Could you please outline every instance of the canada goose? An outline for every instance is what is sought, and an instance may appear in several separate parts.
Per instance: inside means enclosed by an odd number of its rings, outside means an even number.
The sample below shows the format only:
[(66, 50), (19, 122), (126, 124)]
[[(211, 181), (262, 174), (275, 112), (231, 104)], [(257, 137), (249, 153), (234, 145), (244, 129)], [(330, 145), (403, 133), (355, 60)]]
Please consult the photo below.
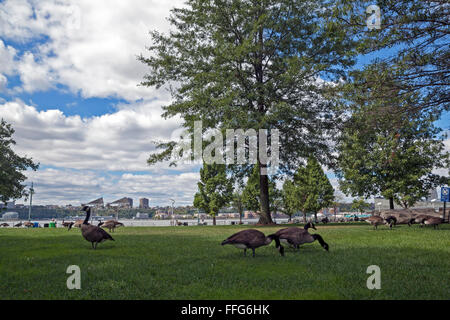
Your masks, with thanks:
[(391, 230), (393, 226), (395, 227), (397, 223), (397, 221), (396, 217), (392, 216), (390, 216), (386, 218), (385, 221), (386, 224), (390, 226), (389, 227)]
[[(311, 243), (318, 240), (321, 246), (327, 251), (329, 251), (329, 246), (323, 239), (319, 234), (311, 234), (307, 231), (309, 227), (307, 223), (303, 229), (296, 227), (290, 227), (278, 230), (275, 235), (279, 237), (281, 242), (286, 242), (293, 246), (297, 249), (299, 249), (299, 245), (306, 243)], [(316, 230), (313, 223), (311, 227)]]
[(0, 224), (1, 227), (9, 227), (9, 224), (7, 223), (4, 223)]
[(387, 224), (383, 218), (379, 216), (372, 216), (364, 220), (374, 226), (374, 229), (377, 229), (377, 226), (383, 224)]
[[(315, 227), (314, 223), (310, 222), (307, 222), (303, 228), (304, 229), (296, 228), (297, 227), (292, 227), (292, 229), (298, 229), (306, 231), (310, 228), (317, 230)], [(280, 237), (280, 241), (281, 243), (290, 245), (292, 247), (296, 247), (292, 243), (288, 241), (288, 239)], [(284, 230), (286, 229), (282, 229), (280, 230)]]
[(281, 245), (278, 236), (274, 235), (266, 236), (260, 231), (253, 229), (247, 229), (236, 233), (229, 237), (220, 244), (223, 245), (229, 244), (233, 245), (237, 248), (244, 250), (244, 256), (246, 256), (246, 249), (252, 249), (253, 255), (255, 258), (255, 249), (259, 247), (269, 245), (274, 239), (276, 243), (276, 247), (282, 256), (284, 256), (284, 249)]
[(420, 224), (420, 227), (423, 227), (424, 223), (425, 220), (431, 218), (432, 218), (432, 216), (424, 214), (420, 214), (422, 215), (419, 215), (414, 218), (414, 222)]
[(431, 225), (435, 228), (434, 229), (438, 228), (441, 223), (444, 223), (444, 219), (443, 219), (439, 217), (431, 217), (426, 219), (422, 222), (426, 225)]
[[(124, 224), (119, 222), (115, 220), (109, 220), (102, 223), (101, 222), (101, 226), (104, 228), (108, 228), (110, 232), (113, 232), (115, 228), (120, 226), (124, 226)], [(99, 225), (100, 227), (100, 224)]]
[(63, 220), (61, 224), (63, 227), (68, 227), (74, 224), (73, 222), (66, 222)]
[(23, 224), (23, 225), (28, 228), (35, 226), (34, 225), (32, 222), (28, 221)]
[(104, 223), (105, 222), (101, 221), (96, 225), (99, 227), (103, 225)]
[(114, 240), (106, 231), (97, 226), (91, 225), (88, 223), (90, 216), (91, 211), (90, 207), (86, 206), (84, 206), (82, 210), (86, 212), (86, 217), (81, 226), (81, 231), (82, 235), (87, 241), (91, 242), (93, 250), (94, 249), (96, 249), (97, 244), (106, 240)]
[(21, 227), (22, 226), (22, 222), (20, 222), (16, 224), (15, 223), (14, 227)]

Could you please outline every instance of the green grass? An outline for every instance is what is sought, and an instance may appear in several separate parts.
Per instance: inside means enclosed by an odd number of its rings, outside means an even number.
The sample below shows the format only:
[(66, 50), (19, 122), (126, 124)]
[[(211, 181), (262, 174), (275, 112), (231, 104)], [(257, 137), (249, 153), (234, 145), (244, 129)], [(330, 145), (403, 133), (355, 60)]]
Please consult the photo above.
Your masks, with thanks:
[[(248, 228), (241, 226), (163, 227), (127, 227), (116, 230), (113, 235), (116, 240), (103, 243), (94, 251), (89, 243), (83, 239), (78, 229), (69, 232), (65, 229), (0, 229), (0, 299), (450, 299), (450, 225), (443, 225), (440, 230), (425, 228), (401, 226), (389, 231), (384, 225), (374, 232), (367, 223), (347, 226), (318, 226), (317, 232), (330, 244), (330, 253), (323, 250), (317, 242), (302, 246), (299, 253), (287, 248), (285, 258), (279, 255), (273, 244), (257, 249), (255, 258), (243, 256), (242, 251), (230, 246), (220, 246), (221, 241), (237, 231)], [(81, 269), (81, 290), (68, 290), (66, 285), (68, 265), (78, 265)], [(381, 290), (368, 290), (365, 283), (370, 275), (365, 272), (369, 265), (378, 265), (381, 269)], [(266, 235), (279, 229), (274, 227), (260, 227)]]

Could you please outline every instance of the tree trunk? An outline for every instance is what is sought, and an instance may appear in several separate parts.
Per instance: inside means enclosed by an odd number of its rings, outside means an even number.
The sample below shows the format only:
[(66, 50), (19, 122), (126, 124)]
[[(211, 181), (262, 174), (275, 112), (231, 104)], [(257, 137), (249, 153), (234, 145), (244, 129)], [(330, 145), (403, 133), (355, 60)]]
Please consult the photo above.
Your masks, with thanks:
[(317, 223), (317, 214), (315, 211), (314, 216), (314, 221), (315, 219), (314, 223)]
[(216, 223), (216, 217), (217, 216), (213, 215), (213, 224), (215, 227)]
[(390, 197), (389, 200), (390, 209), (393, 210), (394, 208), (394, 201), (393, 197)]
[[(260, 171), (259, 173), (260, 179), (260, 202), (261, 210), (259, 222), (261, 224), (269, 224), (273, 223), (270, 213), (269, 184), (267, 175), (262, 175)], [(265, 167), (266, 166), (260, 164), (260, 168), (264, 166)]]
[(303, 213), (303, 218), (305, 225), (306, 223), (306, 213)]

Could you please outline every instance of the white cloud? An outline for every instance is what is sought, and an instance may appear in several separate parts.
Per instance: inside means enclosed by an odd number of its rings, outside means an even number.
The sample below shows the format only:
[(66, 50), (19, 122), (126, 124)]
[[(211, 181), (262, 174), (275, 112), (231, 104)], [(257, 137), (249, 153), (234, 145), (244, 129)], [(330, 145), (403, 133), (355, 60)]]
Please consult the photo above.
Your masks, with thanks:
[[(141, 53), (146, 54), (145, 46), (150, 45), (149, 30), (167, 31), (169, 26), (165, 18), (169, 15), (169, 9), (174, 6), (180, 6), (183, 1), (152, 1), (144, 0), (124, 1), (98, 0), (94, 1), (86, 0), (74, 2), (57, 0), (33, 1), (15, 1), (8, 0), (0, 3), (0, 38), (9, 39), (16, 42), (26, 42), (32, 39), (41, 39), (48, 37), (47, 41), (39, 43), (33, 48), (33, 53), (29, 52), (25, 53), (16, 66), (23, 82), (23, 89), (29, 92), (48, 89), (50, 85), (61, 84), (66, 86), (74, 93), (80, 92), (83, 97), (118, 97), (133, 101), (142, 98), (148, 99), (157, 95), (166, 98), (168, 93), (138, 86), (147, 71), (144, 65), (135, 59)], [(35, 74), (29, 70), (36, 70)]]
[[(149, 154), (155, 150), (153, 141), (165, 139), (171, 136), (172, 132), (179, 128), (180, 122), (178, 118), (163, 120), (161, 116), (160, 101), (146, 102), (135, 104), (128, 109), (121, 109), (114, 113), (88, 118), (82, 118), (78, 116), (66, 116), (59, 110), (38, 111), (34, 106), (25, 105), (21, 100), (0, 104), (0, 116), (13, 125), (16, 131), (14, 138), (17, 142), (16, 152), (27, 155), (46, 165), (84, 170), (88, 169), (129, 171), (156, 170), (163, 168), (166, 164), (149, 168), (146, 163)], [(181, 168), (190, 168), (187, 165)]]
[(196, 191), (196, 185), (199, 177), (198, 172), (175, 174), (158, 175), (158, 176), (148, 174), (140, 175), (128, 173), (117, 176), (96, 171), (88, 170), (79, 171), (70, 169), (48, 168), (34, 172), (27, 172), (28, 182), (33, 181), (35, 192), (33, 202), (37, 204), (58, 204), (63, 205), (67, 204), (78, 205), (95, 199), (99, 197), (104, 197), (105, 202), (109, 202), (125, 196), (133, 199), (136, 206), (138, 199), (142, 197), (150, 198), (151, 205), (168, 205), (168, 198), (174, 198), (177, 205), (191, 205), (193, 200), (193, 196)]

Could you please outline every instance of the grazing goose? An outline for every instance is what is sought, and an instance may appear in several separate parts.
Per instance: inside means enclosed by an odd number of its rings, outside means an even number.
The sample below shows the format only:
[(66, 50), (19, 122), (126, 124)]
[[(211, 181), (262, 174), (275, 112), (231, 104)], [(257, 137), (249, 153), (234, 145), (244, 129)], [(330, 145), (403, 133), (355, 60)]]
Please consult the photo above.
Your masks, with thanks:
[[(314, 223), (310, 222), (307, 222), (303, 228), (303, 229), (292, 227), (294, 229), (298, 229), (306, 231), (310, 228), (317, 230), (315, 227)], [(291, 247), (295, 247), (295, 245), (294, 245), (288, 241), (288, 239), (280, 237), (280, 242), (284, 244), (290, 245)], [(277, 232), (284, 230), (286, 229), (282, 229)]]
[(35, 226), (34, 225), (32, 222), (28, 221), (23, 224), (23, 225), (28, 228)]
[(4, 223), (0, 224), (1, 227), (9, 227), (9, 224), (7, 223)]
[[(323, 239), (320, 235), (316, 234), (311, 234), (308, 232), (308, 228), (311, 227), (316, 230), (313, 224), (308, 223), (303, 229), (295, 227), (291, 227), (278, 230), (275, 235), (279, 237), (281, 242), (286, 242), (298, 249), (301, 244), (307, 243), (311, 243), (317, 240), (323, 248), (327, 251), (329, 251), (329, 246)], [(310, 226), (307, 225), (310, 224)]]
[(90, 207), (86, 206), (81, 209), (86, 212), (86, 217), (82, 224), (81, 225), (81, 231), (82, 235), (87, 241), (91, 242), (93, 250), (94, 249), (96, 249), (97, 244), (106, 240), (114, 240), (106, 231), (97, 226), (91, 225), (88, 222), (90, 217), (91, 211)]
[(61, 224), (63, 227), (68, 227), (74, 224), (73, 222), (66, 222), (63, 220)]
[(444, 219), (443, 219), (439, 217), (431, 217), (426, 219), (422, 222), (426, 225), (431, 225), (435, 228), (434, 229), (438, 228), (440, 224), (444, 223)]
[(423, 227), (424, 223), (425, 220), (431, 218), (432, 218), (432, 216), (424, 214), (420, 214), (422, 215), (419, 215), (414, 218), (414, 222), (420, 224), (420, 227)]
[(389, 225), (389, 227), (391, 230), (393, 226), (395, 227), (397, 223), (397, 221), (396, 217), (392, 216), (390, 216), (385, 219), (386, 226), (387, 225)]
[(100, 225), (104, 228), (108, 228), (110, 232), (113, 232), (116, 227), (124, 226), (124, 224), (119, 222), (115, 220), (109, 220), (105, 222)]
[(14, 227), (21, 227), (22, 226), (22, 222), (20, 222), (16, 224), (15, 223)]
[(386, 224), (385, 220), (382, 217), (378, 216), (372, 216), (364, 220), (374, 226), (374, 229), (377, 229), (377, 226), (382, 224)]
[(278, 236), (274, 235), (266, 236), (260, 231), (253, 229), (247, 229), (236, 233), (229, 237), (220, 244), (223, 245), (229, 244), (233, 245), (237, 248), (244, 250), (244, 256), (246, 256), (246, 249), (252, 249), (253, 255), (255, 258), (255, 249), (259, 247), (269, 245), (274, 239), (276, 243), (276, 247), (282, 256), (284, 256), (284, 249), (281, 245)]

